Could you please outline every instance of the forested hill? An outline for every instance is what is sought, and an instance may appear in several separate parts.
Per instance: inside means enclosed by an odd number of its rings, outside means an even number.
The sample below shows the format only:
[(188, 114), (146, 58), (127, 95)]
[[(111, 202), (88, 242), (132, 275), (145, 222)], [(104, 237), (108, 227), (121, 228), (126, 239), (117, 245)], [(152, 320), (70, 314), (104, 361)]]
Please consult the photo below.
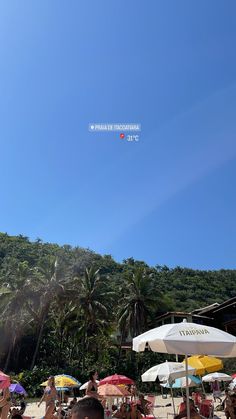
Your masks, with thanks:
[(38, 239), (31, 243), (28, 238), (20, 235), (15, 237), (0, 232), (0, 307), (2, 315), (0, 321), (0, 369), (18, 371), (24, 369), (32, 369), (38, 365), (60, 368), (64, 371), (73, 371), (73, 367), (85, 371), (95, 364), (103, 365), (104, 371), (111, 372), (115, 369), (124, 373), (129, 367), (132, 372), (136, 365), (132, 356), (129, 363), (121, 351), (122, 342), (129, 336), (135, 336), (151, 327), (155, 327), (157, 316), (168, 310), (189, 311), (216, 302), (222, 302), (236, 295), (236, 270), (201, 271), (177, 267), (173, 269), (158, 265), (151, 267), (144, 262), (129, 258), (118, 264), (110, 255), (102, 256), (84, 248), (45, 243)]
[(11, 276), (19, 263), (20, 262), (26, 262), (30, 268), (40, 265), (47, 257), (59, 257), (66, 266), (68, 271), (75, 270), (83, 273), (83, 270), (93, 265), (97, 268), (100, 268), (100, 273), (108, 274), (112, 285), (119, 282), (124, 274), (137, 268), (142, 267), (154, 276), (160, 290), (168, 297), (171, 307), (180, 310), (185, 310), (189, 311), (214, 302), (221, 302), (236, 295), (236, 270), (203, 271), (186, 268), (178, 267), (171, 269), (166, 266), (161, 266), (157, 264), (155, 267), (150, 267), (142, 261), (136, 261), (132, 258), (125, 259), (122, 264), (116, 263), (110, 255), (101, 256), (90, 250), (77, 247), (72, 247), (68, 245), (60, 246), (56, 244), (44, 243), (39, 239), (31, 243), (26, 236), (9, 236), (4, 233), (0, 233), (0, 278), (1, 284), (9, 280), (5, 277), (11, 272)]

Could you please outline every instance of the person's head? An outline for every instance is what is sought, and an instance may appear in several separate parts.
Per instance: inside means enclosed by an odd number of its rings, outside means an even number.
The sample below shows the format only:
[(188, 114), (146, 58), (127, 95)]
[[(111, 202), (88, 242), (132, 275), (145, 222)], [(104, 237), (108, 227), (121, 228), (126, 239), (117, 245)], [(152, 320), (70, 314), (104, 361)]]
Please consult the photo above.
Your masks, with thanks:
[(93, 397), (85, 397), (77, 402), (77, 404), (73, 407), (72, 412), (72, 419), (104, 419), (104, 409), (100, 402), (96, 399)]
[(140, 394), (139, 397), (140, 400), (144, 400), (144, 394)]
[(52, 387), (55, 386), (55, 377), (54, 376), (50, 376), (48, 379), (48, 386)]
[(96, 370), (92, 370), (89, 374), (89, 379), (93, 381), (94, 381), (98, 378), (98, 374)]
[(16, 413), (12, 415), (12, 419), (22, 419), (22, 415), (18, 414), (20, 413)]
[(186, 395), (183, 395), (183, 402), (186, 402)]

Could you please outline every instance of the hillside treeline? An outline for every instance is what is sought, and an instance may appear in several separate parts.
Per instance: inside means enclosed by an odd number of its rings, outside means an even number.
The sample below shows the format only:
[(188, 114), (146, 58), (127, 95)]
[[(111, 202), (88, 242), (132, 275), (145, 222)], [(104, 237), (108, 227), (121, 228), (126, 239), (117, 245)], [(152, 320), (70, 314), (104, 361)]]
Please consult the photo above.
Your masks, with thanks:
[(0, 346), (0, 369), (17, 373), (24, 369), (33, 369), (37, 367), (66, 372), (80, 371), (82, 375), (96, 365), (104, 374), (119, 370), (132, 376), (137, 375), (147, 365), (162, 357), (157, 354), (145, 354), (141, 356), (130, 351), (125, 351), (120, 347), (131, 338), (156, 325), (156, 317), (168, 310), (189, 311), (216, 302), (221, 302), (236, 295), (236, 271), (231, 270), (209, 271), (201, 271), (178, 267), (170, 269), (166, 266), (149, 266), (144, 262), (129, 258), (118, 264), (110, 255), (102, 256), (84, 248), (45, 243), (38, 239), (33, 242), (21, 235), (15, 237), (0, 233), (0, 306), (1, 310), (0, 331), (1, 335)]

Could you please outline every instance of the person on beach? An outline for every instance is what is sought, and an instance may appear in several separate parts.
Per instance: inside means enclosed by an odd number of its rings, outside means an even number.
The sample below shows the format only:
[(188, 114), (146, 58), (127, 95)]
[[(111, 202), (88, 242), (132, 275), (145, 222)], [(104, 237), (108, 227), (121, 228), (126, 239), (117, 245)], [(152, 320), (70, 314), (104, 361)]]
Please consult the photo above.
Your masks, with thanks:
[(221, 395), (220, 386), (219, 382), (216, 379), (212, 384), (212, 389), (214, 402), (218, 401), (217, 400), (217, 398), (222, 405), (222, 400), (220, 396)]
[(5, 389), (0, 390), (0, 418), (3, 419), (7, 419), (10, 408), (10, 404), (11, 398), (9, 388), (5, 388)]
[(232, 401), (232, 397), (230, 395), (228, 390), (225, 390), (225, 399), (223, 401), (222, 405), (223, 405), (226, 418), (227, 419), (232, 418), (230, 419), (234, 419), (234, 410)]
[[(186, 396), (183, 397), (183, 402), (181, 403), (179, 407), (179, 411), (178, 415), (175, 416), (174, 419), (181, 419), (186, 417), (187, 419), (187, 405)], [(190, 415), (191, 419), (201, 419), (201, 418), (194, 405), (194, 403), (192, 399), (189, 399)]]
[(196, 391), (197, 392), (192, 392), (192, 398), (194, 401), (194, 405), (198, 408), (199, 408), (202, 400), (202, 397), (200, 392)]
[(137, 394), (136, 387), (135, 385), (131, 385), (130, 388), (131, 397), (131, 401), (135, 400)]
[(83, 399), (79, 400), (72, 410), (72, 415), (71, 419), (104, 419), (104, 409), (100, 402), (94, 397), (84, 397)]
[(46, 404), (45, 411), (45, 419), (51, 419), (55, 410), (55, 403), (58, 399), (59, 402), (59, 399), (56, 388), (55, 387), (55, 380), (54, 376), (50, 376), (48, 380), (48, 384), (44, 391), (43, 397), (41, 399), (38, 405), (39, 408), (41, 404), (44, 400)]
[(86, 396), (93, 397), (97, 399), (99, 398), (98, 392), (97, 391), (98, 387), (96, 381), (98, 377), (98, 375), (97, 371), (93, 370), (95, 371), (91, 371), (89, 375), (89, 380), (88, 385), (86, 391)]
[(23, 393), (21, 396), (20, 394), (20, 407), (19, 414), (22, 415), (23, 415), (26, 409), (26, 404)]
[(119, 409), (116, 410), (112, 415), (112, 417), (122, 419), (130, 419), (131, 417), (131, 408), (130, 404), (126, 403), (122, 403)]
[(136, 402), (131, 402), (131, 406), (130, 419), (140, 419), (142, 418), (142, 414), (141, 413), (138, 409), (138, 403)]
[(137, 407), (140, 412), (145, 415), (148, 415), (150, 412), (150, 410), (152, 403), (145, 399), (143, 394), (140, 394), (139, 397), (138, 403)]

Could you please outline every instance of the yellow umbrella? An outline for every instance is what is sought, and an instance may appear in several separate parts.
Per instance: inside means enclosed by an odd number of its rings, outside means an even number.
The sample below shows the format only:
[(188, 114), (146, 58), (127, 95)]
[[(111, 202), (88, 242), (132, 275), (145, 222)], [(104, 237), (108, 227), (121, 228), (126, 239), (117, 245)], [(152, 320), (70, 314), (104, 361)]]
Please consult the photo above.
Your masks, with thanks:
[[(55, 378), (55, 387), (58, 388), (65, 388), (70, 387), (74, 388), (76, 387), (80, 387), (81, 383), (78, 380), (71, 376), (62, 374), (63, 375), (57, 375), (53, 378)], [(48, 385), (48, 381), (46, 381), (39, 385), (43, 386), (47, 386)]]
[(187, 358), (188, 364), (196, 370), (195, 375), (204, 375), (207, 373), (215, 372), (220, 370), (223, 369), (223, 364), (221, 360), (217, 358), (203, 355), (195, 355)]

